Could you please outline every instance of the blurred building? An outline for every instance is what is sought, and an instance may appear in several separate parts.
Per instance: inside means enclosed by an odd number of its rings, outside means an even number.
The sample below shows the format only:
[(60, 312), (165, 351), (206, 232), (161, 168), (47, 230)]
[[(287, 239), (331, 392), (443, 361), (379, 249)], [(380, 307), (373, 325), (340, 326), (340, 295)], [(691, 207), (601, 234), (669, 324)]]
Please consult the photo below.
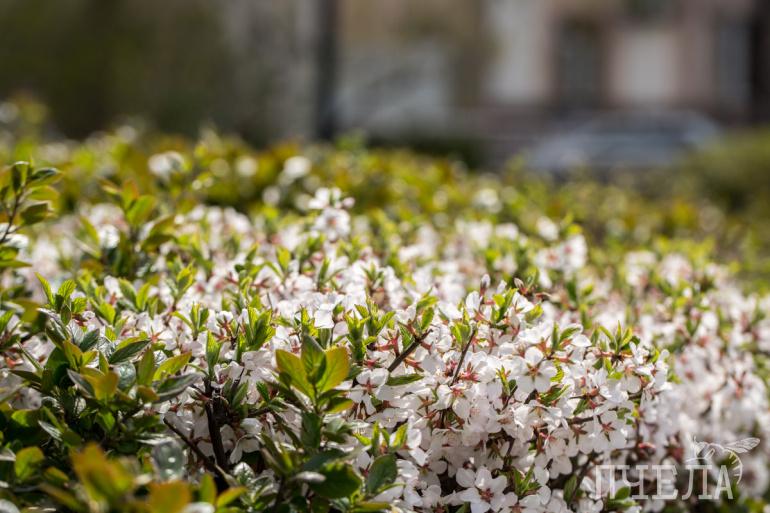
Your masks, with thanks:
[(363, 3), (352, 0), (339, 0), (342, 13), (339, 36), (340, 83), (336, 102), (341, 128), (364, 127), (373, 133), (401, 136), (406, 133), (473, 138), (492, 151), (509, 152), (559, 125), (597, 111), (637, 109), (695, 109), (727, 124), (766, 120), (769, 95), (767, 74), (770, 67), (768, 2), (747, 0), (485, 0), (474, 2), (439, 0), (418, 3), (402, 0)]
[(638, 0), (604, 1), (544, 0), (491, 0), (486, 3), (485, 21), (494, 41), (485, 94), (490, 101), (504, 105), (559, 109), (629, 108), (654, 106), (702, 109), (720, 116), (744, 119), (749, 115), (752, 98), (751, 40), (755, 13), (754, 3), (749, 0)]
[(617, 109), (696, 109), (726, 124), (764, 121), (770, 119), (770, 0), (389, 0), (231, 0), (225, 3), (208, 0), (0, 0), (0, 96), (28, 89), (50, 104), (57, 127), (77, 137), (109, 124), (124, 115), (142, 115), (161, 129), (193, 133), (207, 121), (261, 143), (292, 136), (324, 137), (359, 128), (378, 139), (412, 143), (420, 140), (466, 142), (492, 155), (509, 153), (561, 124), (594, 112)]

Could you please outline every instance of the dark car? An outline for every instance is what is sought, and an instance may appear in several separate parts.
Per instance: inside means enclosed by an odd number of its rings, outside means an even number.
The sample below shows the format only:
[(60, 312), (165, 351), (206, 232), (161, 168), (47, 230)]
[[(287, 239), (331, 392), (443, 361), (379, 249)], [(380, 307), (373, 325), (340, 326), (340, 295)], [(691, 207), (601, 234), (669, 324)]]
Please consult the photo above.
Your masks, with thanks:
[(603, 174), (619, 170), (643, 170), (665, 166), (691, 151), (705, 145), (719, 134), (720, 130), (712, 121), (697, 113), (678, 111), (646, 111), (603, 114), (579, 125), (574, 129), (547, 137), (529, 152), (527, 162), (531, 168), (560, 174), (583, 168)]

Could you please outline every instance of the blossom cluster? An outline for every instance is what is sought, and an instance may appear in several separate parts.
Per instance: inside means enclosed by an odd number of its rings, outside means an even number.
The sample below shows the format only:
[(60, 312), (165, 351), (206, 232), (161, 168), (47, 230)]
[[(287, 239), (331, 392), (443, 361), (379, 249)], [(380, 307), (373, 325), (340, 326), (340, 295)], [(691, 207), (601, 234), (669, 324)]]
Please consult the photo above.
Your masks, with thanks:
[[(770, 438), (770, 409), (763, 356), (770, 350), (769, 300), (740, 292), (722, 267), (697, 264), (678, 253), (632, 252), (621, 267), (608, 269), (593, 264), (580, 229), (542, 218), (531, 233), (514, 224), (467, 219), (439, 231), (428, 224), (375, 229), (372, 218), (350, 215), (353, 200), (322, 186), (306, 203), (307, 214), (276, 221), (207, 205), (159, 218), (160, 206), (142, 206), (143, 198), (112, 188), (113, 203), (84, 206), (78, 216), (66, 216), (32, 238), (22, 252), (33, 267), (19, 270), (12, 279), (26, 283), (48, 318), (46, 330), (31, 331), (8, 350), (1, 372), (11, 410), (29, 411), (50, 406), (50, 416), (65, 415), (53, 408), (44, 383), (28, 388), (37, 368), (68, 343), (93, 335), (100, 354), (77, 350), (80, 372), (67, 371), (76, 388), (103, 403), (95, 422), (102, 432), (114, 432), (103, 406), (114, 393), (136, 403), (137, 412), (157, 421), (139, 443), (104, 444), (113, 453), (153, 451), (156, 467), (189, 481), (212, 473), (221, 492), (230, 478), (244, 486), (241, 509), (257, 511), (290, 499), (297, 510), (323, 496), (338, 510), (362, 508), (411, 511), (542, 512), (663, 509), (664, 502), (636, 502), (617, 489), (596, 493), (597, 468), (609, 464), (685, 464), (696, 439), (722, 444), (748, 437)], [(766, 445), (742, 458), (741, 497), (759, 497), (769, 488)], [(339, 467), (303, 467), (294, 473), (294, 490), (287, 490), (287, 463), (279, 461), (289, 446), (307, 457), (334, 454), (354, 477), (341, 480)], [(168, 465), (157, 454), (161, 439), (173, 440), (183, 466)], [(164, 155), (150, 162), (153, 172), (169, 175), (180, 159)], [(288, 181), (308, 166), (303, 157), (293, 157), (282, 174)], [(200, 501), (187, 505), (188, 511), (215, 511)], [(14, 314), (4, 329), (29, 322)], [(336, 491), (360, 480), (363, 490)], [(114, 372), (116, 384), (111, 388), (103, 382)], [(140, 380), (147, 365), (154, 379)], [(306, 366), (297, 371), (293, 354)], [(334, 380), (329, 369), (344, 368)]]

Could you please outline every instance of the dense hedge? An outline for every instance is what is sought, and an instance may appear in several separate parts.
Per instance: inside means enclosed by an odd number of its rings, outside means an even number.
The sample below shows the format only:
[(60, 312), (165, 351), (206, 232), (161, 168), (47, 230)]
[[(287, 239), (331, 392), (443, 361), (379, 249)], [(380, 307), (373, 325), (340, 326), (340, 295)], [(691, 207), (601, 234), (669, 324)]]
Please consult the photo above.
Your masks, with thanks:
[[(35, 158), (36, 166), (21, 162), (3, 169), (0, 181), (2, 295), (0, 345), (2, 352), (0, 503), (8, 512), (33, 506), (68, 511), (178, 512), (275, 511), (564, 511), (637, 510), (763, 511), (768, 487), (768, 354), (770, 343), (769, 299), (741, 291), (729, 269), (712, 262), (705, 245), (680, 237), (704, 233), (702, 212), (679, 216), (663, 209), (633, 217), (650, 199), (612, 186), (579, 182), (554, 186), (512, 172), (500, 177), (472, 175), (457, 162), (390, 150), (367, 150), (353, 140), (332, 148), (288, 144), (259, 152), (209, 131), (195, 143), (124, 128), (79, 143), (47, 141), (21, 117), (3, 139), (3, 158)], [(764, 441), (742, 457), (731, 501), (635, 501), (625, 486), (597, 494), (597, 467), (606, 464), (670, 464), (682, 468), (709, 443), (722, 447), (757, 438)]]
[[(284, 215), (287, 211), (303, 213), (303, 203), (319, 186), (332, 184), (357, 201), (352, 212), (394, 221), (424, 219), (442, 229), (458, 216), (512, 223), (532, 231), (541, 216), (579, 224), (590, 243), (592, 256), (615, 266), (629, 249), (674, 247), (685, 252), (706, 255), (731, 266), (746, 288), (766, 290), (770, 284), (770, 232), (763, 220), (767, 217), (770, 159), (766, 158), (767, 136), (764, 132), (735, 136), (671, 168), (632, 175), (617, 174), (611, 182), (594, 180), (590, 175), (576, 175), (567, 180), (552, 180), (540, 174), (530, 174), (520, 161), (492, 174), (480, 174), (454, 159), (421, 156), (407, 151), (368, 148), (355, 137), (340, 140), (335, 147), (287, 143), (257, 151), (235, 138), (205, 129), (197, 140), (152, 133), (138, 124), (95, 135), (83, 141), (69, 141), (50, 135), (43, 106), (33, 102), (4, 104), (0, 112), (0, 157), (5, 162), (33, 159), (40, 164), (56, 166), (64, 172), (60, 210), (69, 212), (81, 200), (101, 201), (100, 179), (134, 182), (140, 192), (168, 199), (184, 211), (199, 203), (229, 206), (247, 214)], [(286, 160), (301, 152), (312, 163), (304, 176), (278, 179)]]

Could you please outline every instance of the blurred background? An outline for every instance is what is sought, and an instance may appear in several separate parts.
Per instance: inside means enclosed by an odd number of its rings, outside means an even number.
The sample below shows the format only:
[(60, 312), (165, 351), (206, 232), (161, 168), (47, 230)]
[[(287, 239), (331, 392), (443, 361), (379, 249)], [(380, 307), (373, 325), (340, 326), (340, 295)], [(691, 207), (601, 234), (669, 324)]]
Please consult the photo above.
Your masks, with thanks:
[[(631, 248), (682, 248), (731, 264), (749, 287), (770, 290), (770, 21), (770, 0), (283, 0), (0, 0), (0, 101), (0, 131), (0, 160), (34, 159), (66, 171), (62, 209), (74, 209), (82, 197), (102, 198), (96, 177), (139, 184), (144, 193), (185, 196), (191, 205), (199, 201), (278, 216), (301, 205), (318, 187), (333, 185), (356, 199), (356, 211), (383, 213), (382, 221), (426, 219), (440, 227), (463, 217), (489, 218), (528, 227), (545, 215), (567, 226), (577, 222), (588, 236), (592, 251), (606, 251), (608, 264)], [(283, 170), (302, 171), (287, 182)]]
[(558, 172), (583, 164), (600, 172), (619, 166), (635, 168), (662, 164), (727, 132), (760, 124), (770, 119), (770, 2), (758, 0), (409, 0), (285, 0), (277, 3), (265, 0), (0, 0), (0, 96), (33, 95), (49, 107), (52, 125), (61, 135), (78, 138), (137, 115), (160, 131), (194, 135), (207, 123), (259, 146), (288, 138), (327, 139), (359, 129), (374, 143), (406, 145), (432, 151), (451, 150), (475, 165), (496, 165), (525, 149), (532, 166)]

